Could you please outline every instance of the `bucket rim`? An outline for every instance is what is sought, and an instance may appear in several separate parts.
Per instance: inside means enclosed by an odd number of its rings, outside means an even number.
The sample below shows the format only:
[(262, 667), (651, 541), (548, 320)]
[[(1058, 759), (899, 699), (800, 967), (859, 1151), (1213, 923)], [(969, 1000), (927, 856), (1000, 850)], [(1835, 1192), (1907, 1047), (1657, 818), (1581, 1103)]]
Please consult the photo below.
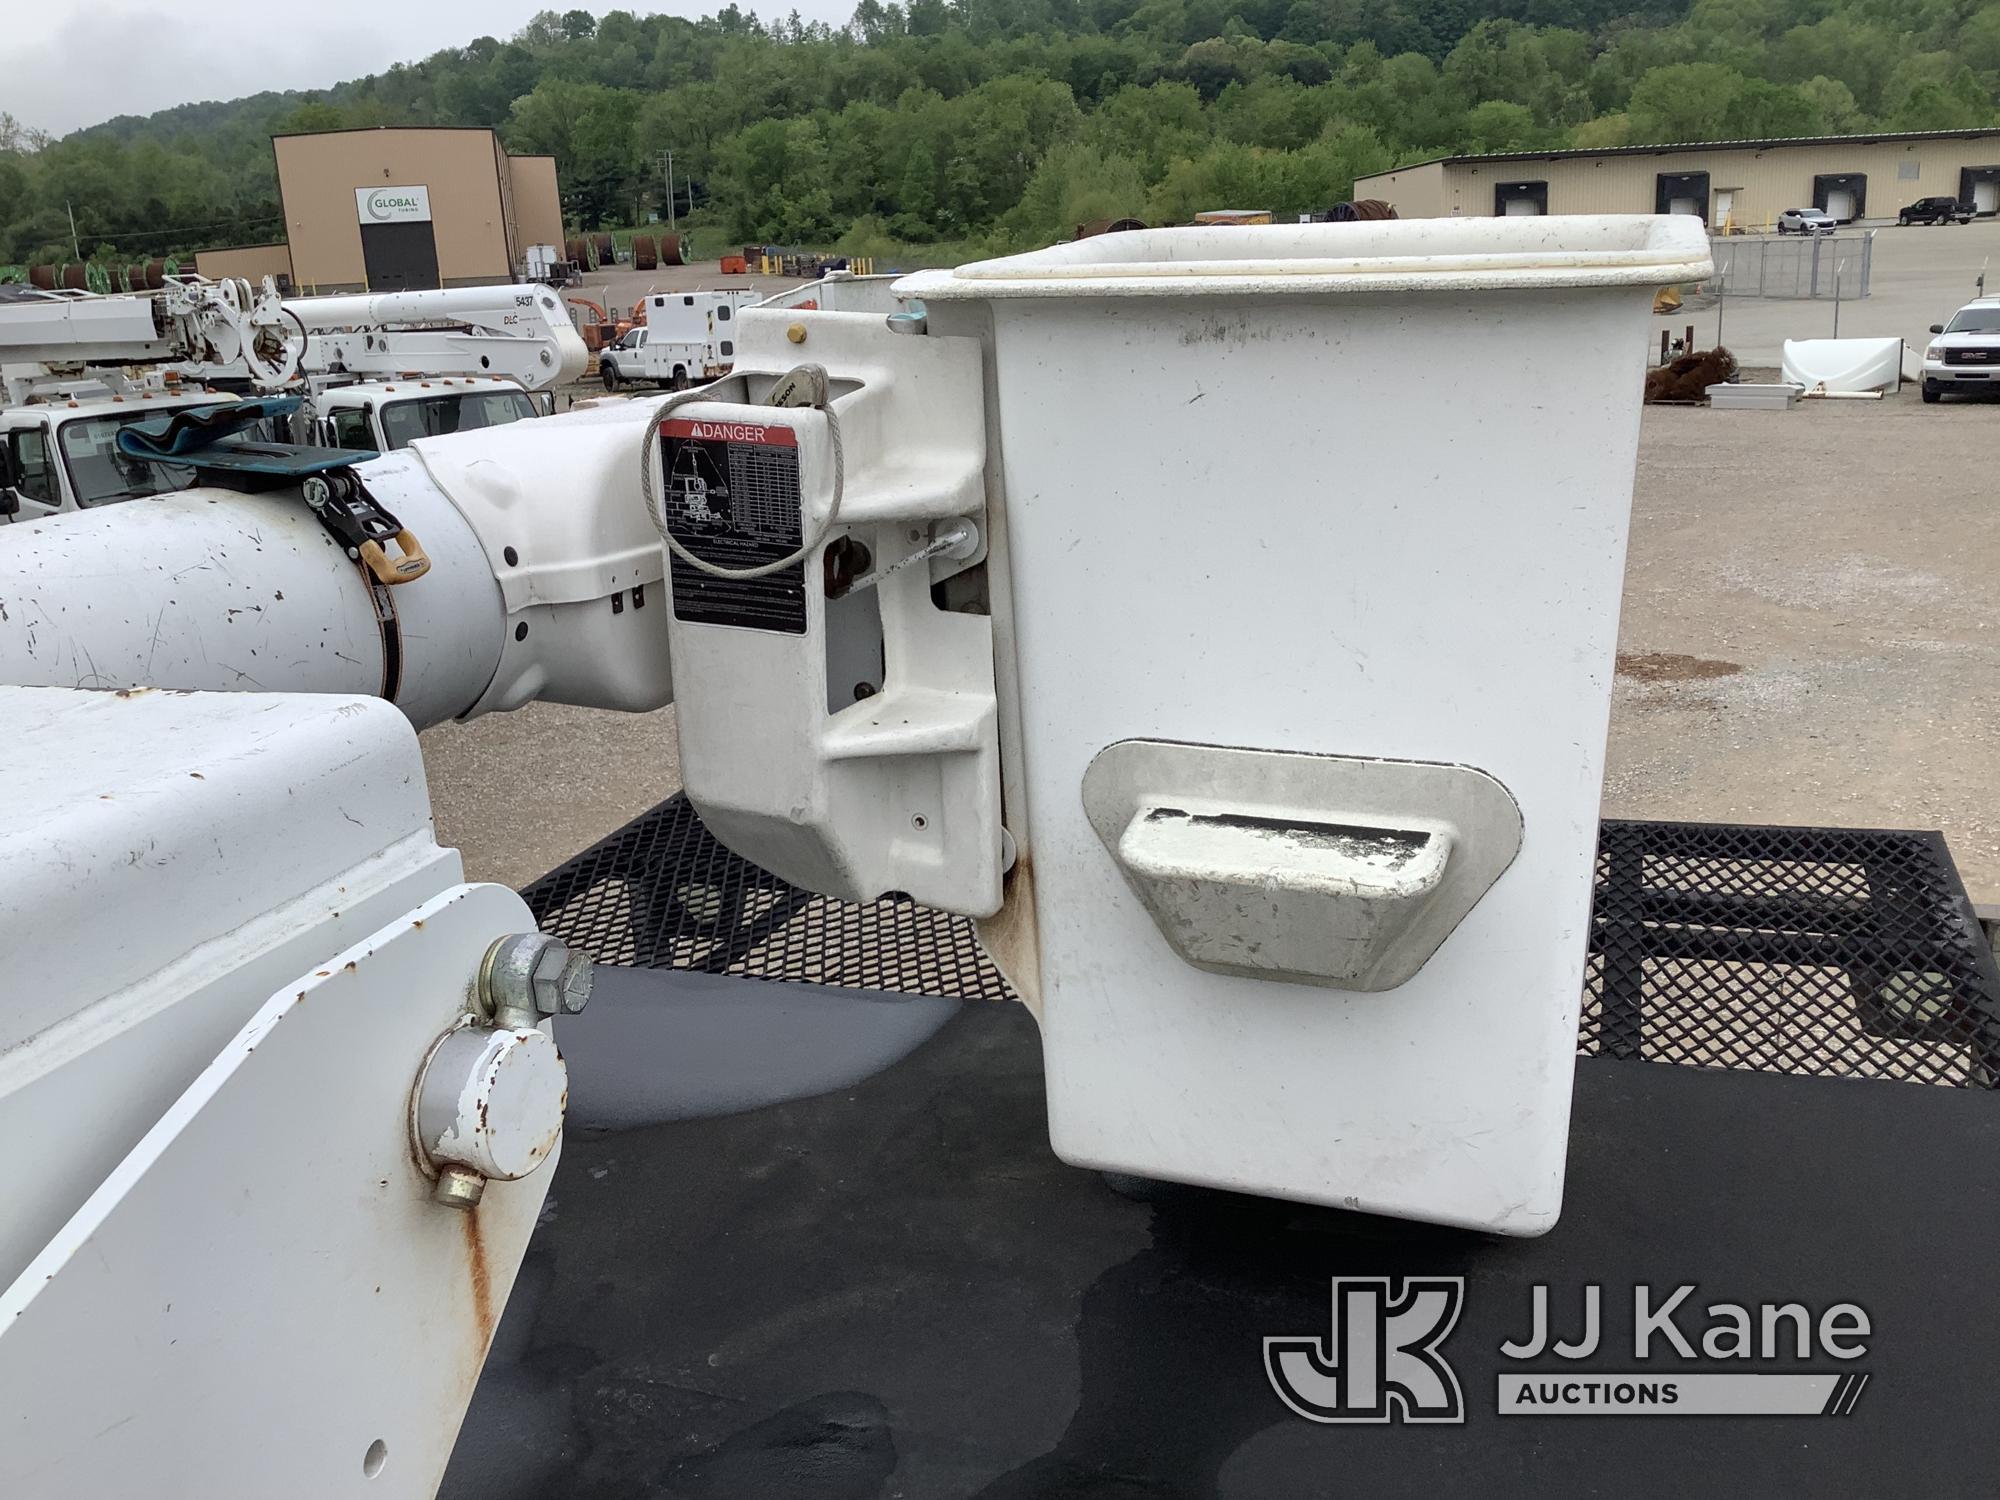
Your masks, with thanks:
[(1209, 226), (1123, 231), (947, 269), (914, 273), (896, 282), (897, 294), (939, 301), (1035, 297), (1328, 295), (1380, 291), (1547, 289), (1664, 285), (1702, 281), (1713, 272), (1706, 228), (1692, 215), (1597, 215), (1388, 221), (1291, 225)]

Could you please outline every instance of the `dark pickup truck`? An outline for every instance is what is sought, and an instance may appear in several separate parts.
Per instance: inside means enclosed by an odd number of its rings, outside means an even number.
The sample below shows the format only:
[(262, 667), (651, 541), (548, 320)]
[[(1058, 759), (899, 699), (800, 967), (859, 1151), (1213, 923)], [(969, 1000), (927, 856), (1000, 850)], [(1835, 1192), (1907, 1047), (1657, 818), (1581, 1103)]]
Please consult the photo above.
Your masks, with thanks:
[(1920, 199), (1901, 210), (1898, 217), (1898, 225), (1967, 223), (1975, 216), (1972, 205), (1949, 196), (1933, 196)]

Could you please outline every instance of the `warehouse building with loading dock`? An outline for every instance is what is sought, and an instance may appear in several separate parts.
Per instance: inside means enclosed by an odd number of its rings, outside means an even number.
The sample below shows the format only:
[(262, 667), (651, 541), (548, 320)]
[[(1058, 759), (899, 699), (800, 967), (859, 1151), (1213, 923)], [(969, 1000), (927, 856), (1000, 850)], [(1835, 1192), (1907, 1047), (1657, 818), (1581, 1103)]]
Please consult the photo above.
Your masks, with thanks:
[(1528, 214), (1692, 213), (1720, 232), (1769, 229), (1783, 210), (1813, 206), (1843, 222), (1894, 220), (1900, 208), (1922, 197), (1953, 196), (1986, 217), (2000, 212), (2000, 126), (1979, 129), (1526, 152), (1439, 158), (1358, 179), (1353, 196), (1390, 201), (1404, 218)]
[(386, 127), (275, 136), (273, 142), (279, 192), (287, 234), (286, 258), (292, 283), (304, 295), (365, 290), (383, 292), (501, 283), (513, 280), (531, 245), (560, 245), (564, 238), (555, 164), (550, 156), (512, 156), (489, 128)]

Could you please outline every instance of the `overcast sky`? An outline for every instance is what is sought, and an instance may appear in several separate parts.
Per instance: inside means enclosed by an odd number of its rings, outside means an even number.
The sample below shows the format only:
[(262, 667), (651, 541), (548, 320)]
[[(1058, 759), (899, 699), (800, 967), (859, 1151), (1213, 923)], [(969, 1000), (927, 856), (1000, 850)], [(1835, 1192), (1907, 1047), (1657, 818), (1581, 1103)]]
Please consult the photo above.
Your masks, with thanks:
[[(273, 0), (208, 0), (166, 5), (159, 0), (94, 0), (75, 6), (55, 0), (0, 0), (0, 110), (57, 135), (122, 114), (145, 114), (181, 103), (234, 98), (266, 90), (323, 88), (486, 35), (508, 37), (541, 9), (658, 12), (695, 16), (719, 9), (727, 0), (566, 0), (340, 0), (316, 5), (285, 5)], [(852, 15), (855, 0), (738, 0), (768, 21), (797, 10), (807, 19), (843, 23)]]

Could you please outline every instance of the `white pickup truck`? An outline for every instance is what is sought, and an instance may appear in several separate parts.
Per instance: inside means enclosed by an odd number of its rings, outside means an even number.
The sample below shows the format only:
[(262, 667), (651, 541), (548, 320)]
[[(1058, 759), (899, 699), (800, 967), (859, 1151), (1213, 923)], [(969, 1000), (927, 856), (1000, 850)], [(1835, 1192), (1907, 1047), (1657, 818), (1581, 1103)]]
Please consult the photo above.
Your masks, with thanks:
[(2000, 298), (1980, 298), (1960, 308), (1946, 324), (1930, 326), (1933, 338), (1923, 353), (1920, 396), (1925, 403), (1938, 403), (1945, 394), (2000, 392)]
[(754, 291), (733, 288), (708, 291), (650, 293), (642, 300), (646, 323), (636, 326), (599, 354), (599, 374), (605, 389), (612, 392), (629, 383), (663, 384), (677, 390), (726, 374), (734, 362), (734, 321), (739, 308), (757, 300)]

